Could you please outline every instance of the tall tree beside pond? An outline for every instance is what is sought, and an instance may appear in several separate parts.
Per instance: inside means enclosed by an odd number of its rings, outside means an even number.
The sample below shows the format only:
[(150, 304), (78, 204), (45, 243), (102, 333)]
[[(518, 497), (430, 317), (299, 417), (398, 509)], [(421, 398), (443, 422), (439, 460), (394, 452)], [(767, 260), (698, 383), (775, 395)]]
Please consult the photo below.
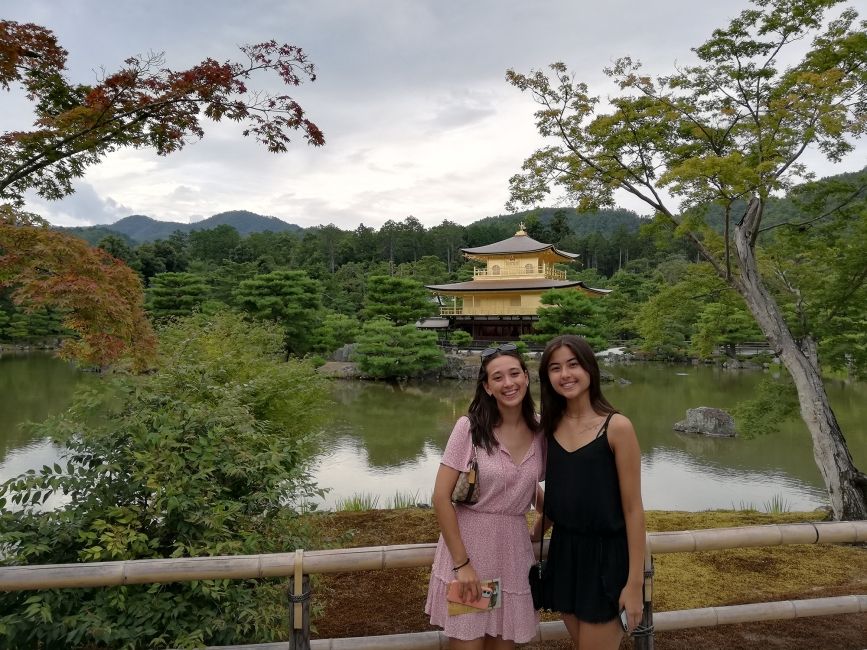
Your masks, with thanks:
[(311, 336), (310, 345), (311, 352), (328, 355), (345, 345), (356, 341), (360, 328), (360, 323), (356, 318), (335, 312), (328, 312), (322, 317), (320, 322), (314, 328)]
[[(318, 492), (309, 479), (309, 461), (325, 404), (324, 383), (307, 362), (282, 359), (282, 332), (276, 326), (246, 322), (240, 314), (223, 313), (213, 318), (198, 316), (174, 324), (161, 333), (161, 359), (155, 372), (135, 379), (115, 375), (112, 388), (80, 395), (67, 412), (36, 427), (39, 432), (65, 445), (66, 458), (35, 473), (20, 475), (0, 485), (0, 565), (69, 563), (269, 553), (310, 546), (310, 539), (294, 508), (301, 500)], [(77, 647), (195, 647), (273, 642), (287, 635), (285, 579), (218, 580), (0, 594), (0, 623), (5, 648)], [(68, 496), (48, 511), (38, 509), (52, 494)]]
[[(645, 203), (689, 242), (728, 284), (738, 291), (795, 383), (802, 416), (812, 436), (815, 459), (823, 477), (836, 519), (867, 519), (867, 476), (856, 468), (824, 388), (815, 331), (796, 336), (768, 286), (768, 276), (757, 260), (757, 242), (769, 197), (810, 176), (802, 155), (810, 149), (836, 162), (853, 149), (852, 140), (864, 134), (867, 85), (867, 26), (843, 0), (755, 0), (754, 4), (694, 50), (698, 62), (677, 67), (671, 75), (651, 78), (630, 58), (619, 59), (606, 72), (622, 90), (602, 106), (583, 83), (576, 84), (563, 63), (551, 65), (551, 77), (540, 71), (526, 75), (508, 71), (508, 80), (542, 105), (536, 116), (540, 134), (553, 137), (556, 144), (539, 150), (524, 162), (523, 172), (511, 178), (512, 203), (538, 204), (556, 184), (583, 207), (613, 205), (614, 190), (624, 190)], [(709, 229), (702, 216), (711, 205), (723, 207), (723, 233)], [(733, 213), (739, 200), (748, 201), (743, 213)], [(836, 15), (829, 19), (825, 14), (834, 7)], [(681, 201), (677, 207), (667, 195)]]
[(58, 199), (73, 192), (72, 180), (84, 175), (87, 168), (100, 162), (109, 152), (124, 148), (149, 148), (162, 156), (181, 150), (191, 139), (203, 137), (202, 117), (215, 121), (224, 119), (243, 124), (243, 132), (273, 152), (283, 152), (296, 132), (311, 145), (324, 145), (323, 134), (290, 95), (257, 92), (251, 82), (253, 75), (269, 73), (290, 87), (315, 78), (314, 66), (299, 47), (273, 41), (240, 47), (244, 61), (219, 63), (209, 58), (185, 71), (168, 70), (160, 53), (128, 58), (118, 72), (103, 73), (95, 84), (76, 84), (65, 78), (67, 52), (58, 43), (55, 34), (41, 26), (2, 20), (0, 24), (0, 86), (6, 89), (20, 84), (34, 106), (36, 129), (29, 131), (6, 132), (0, 140), (0, 198), (21, 205), (26, 190), (33, 190), (47, 199)]
[(311, 278), (303, 271), (277, 271), (267, 274), (259, 275), (241, 282), (235, 293), (236, 304), (241, 309), (257, 319), (278, 322), (285, 332), (285, 347), (288, 354), (302, 355), (309, 350), (311, 332), (317, 320), (318, 314), (321, 309), (321, 283)]
[(736, 348), (739, 344), (763, 340), (762, 333), (758, 328), (753, 317), (746, 309), (740, 296), (727, 292), (720, 295), (721, 301), (706, 304), (698, 316), (691, 338), (691, 351), (704, 360), (715, 355), (717, 347), (721, 347), (730, 359), (736, 359)]
[(639, 337), (635, 326), (634, 317), (636, 312), (659, 288), (657, 284), (647, 277), (646, 265), (642, 265), (638, 268), (628, 265), (625, 269), (617, 271), (604, 285), (612, 291), (599, 303), (608, 324), (612, 339), (617, 340), (630, 340)]
[(534, 333), (522, 336), (522, 339), (539, 343), (545, 343), (554, 336), (565, 334), (575, 334), (584, 337), (596, 351), (607, 349), (609, 337), (604, 316), (597, 302), (606, 298), (594, 299), (580, 291), (555, 289), (545, 292), (541, 297), (542, 306), (537, 310), (538, 320), (534, 326)]
[(0, 341), (30, 342), (71, 333), (62, 326), (62, 317), (54, 310), (41, 308), (25, 311), (15, 307), (9, 300), (0, 298)]
[(672, 359), (685, 359), (689, 354), (689, 343), (703, 309), (708, 305), (724, 300), (732, 304), (735, 298), (725, 295), (731, 291), (708, 264), (690, 264), (679, 258), (673, 258), (666, 267), (667, 271), (663, 276), (671, 279), (674, 283), (662, 287), (638, 308), (631, 323), (640, 336), (640, 348), (659, 356)]
[(777, 285), (787, 307), (791, 310), (796, 334), (813, 333), (816, 337), (823, 364), (861, 379), (867, 377), (867, 169), (858, 174), (811, 183), (798, 188), (793, 196), (794, 215), (766, 235), (774, 237), (769, 247), (769, 258), (778, 279)]
[(165, 273), (154, 276), (146, 293), (146, 305), (150, 313), (155, 319), (188, 316), (208, 299), (210, 291), (202, 276), (191, 273)]
[(413, 324), (418, 320), (435, 314), (437, 310), (436, 304), (432, 302), (430, 292), (418, 281), (413, 279), (380, 275), (373, 275), (368, 277), (363, 313), (364, 318), (368, 320), (379, 317), (387, 318), (398, 325)]
[(356, 262), (347, 262), (339, 267), (336, 272), (325, 280), (325, 292), (323, 296), (324, 305), (328, 308), (350, 316), (356, 316), (361, 312), (364, 300), (367, 269), (364, 264)]
[(154, 357), (156, 341), (143, 307), (143, 290), (138, 275), (123, 263), (80, 239), (55, 231), (36, 215), (20, 212), (8, 206), (0, 206), (0, 289), (7, 288), (12, 302), (25, 312), (46, 308), (56, 309), (61, 316), (63, 327), (76, 334), (64, 341), (60, 351), (63, 356), (76, 359), (88, 366), (103, 367), (127, 358), (137, 370), (146, 368)]
[(413, 377), (441, 367), (445, 362), (444, 354), (437, 344), (436, 333), (417, 329), (414, 324), (398, 325), (384, 318), (374, 318), (363, 325), (357, 341), (358, 345), (353, 359), (357, 362), (360, 369), (369, 376), (381, 379), (391, 379), (405, 377)]

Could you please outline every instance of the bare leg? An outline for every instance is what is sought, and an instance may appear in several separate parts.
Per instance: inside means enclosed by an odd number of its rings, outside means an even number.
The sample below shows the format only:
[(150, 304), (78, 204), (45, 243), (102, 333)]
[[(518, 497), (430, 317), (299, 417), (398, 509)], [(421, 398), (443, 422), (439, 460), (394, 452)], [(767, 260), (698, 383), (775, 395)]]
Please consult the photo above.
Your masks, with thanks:
[(571, 614), (563, 614), (562, 617), (575, 649), (579, 647), (580, 629), (581, 624), (575, 616)]
[(617, 619), (604, 623), (591, 623), (580, 621), (573, 615), (563, 615), (563, 619), (576, 650), (615, 650), (619, 648), (623, 633), (619, 623)]
[(504, 640), (499, 636), (496, 637), (486, 636), (484, 641), (484, 650), (513, 650), (515, 646), (514, 640)]
[(483, 650), (485, 646), (485, 641), (486, 637), (467, 641), (453, 638), (449, 638), (449, 650)]

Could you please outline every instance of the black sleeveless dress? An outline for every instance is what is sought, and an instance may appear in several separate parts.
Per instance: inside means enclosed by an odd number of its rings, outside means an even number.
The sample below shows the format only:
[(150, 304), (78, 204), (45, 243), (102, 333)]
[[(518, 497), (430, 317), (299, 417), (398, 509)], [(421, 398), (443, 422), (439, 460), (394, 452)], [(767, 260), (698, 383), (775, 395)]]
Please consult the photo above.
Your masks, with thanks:
[(544, 508), (546, 517), (554, 523), (543, 582), (545, 607), (551, 610), (575, 615), (579, 620), (594, 623), (608, 622), (618, 616), (618, 599), (628, 577), (629, 563), (625, 523), (614, 456), (607, 439), (607, 429), (612, 413), (602, 426), (594, 440), (573, 452), (567, 452), (551, 435), (548, 448)]

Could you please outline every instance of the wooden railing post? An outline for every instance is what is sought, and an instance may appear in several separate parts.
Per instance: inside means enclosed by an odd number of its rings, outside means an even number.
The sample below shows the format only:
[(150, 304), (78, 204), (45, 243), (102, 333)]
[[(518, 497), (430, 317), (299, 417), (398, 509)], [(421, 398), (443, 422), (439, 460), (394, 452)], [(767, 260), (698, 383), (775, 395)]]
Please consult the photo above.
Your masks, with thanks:
[(644, 574), (643, 595), (643, 610), (642, 619), (633, 636), (635, 650), (654, 650), (654, 646), (653, 607), (652, 603), (654, 567), (649, 538), (645, 542)]
[(310, 577), (303, 573), (303, 549), (297, 549), (295, 555), (295, 570), (289, 590), (289, 596), (290, 606), (289, 611), (290, 641), (289, 646), (290, 650), (310, 650), (310, 632), (309, 628), (310, 618)]

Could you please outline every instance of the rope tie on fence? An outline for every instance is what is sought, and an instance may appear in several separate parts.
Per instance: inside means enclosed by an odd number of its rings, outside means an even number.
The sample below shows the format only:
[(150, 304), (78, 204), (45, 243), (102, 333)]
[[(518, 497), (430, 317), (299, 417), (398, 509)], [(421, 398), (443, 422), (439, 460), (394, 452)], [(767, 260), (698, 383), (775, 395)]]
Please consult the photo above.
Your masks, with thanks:
[(293, 621), (293, 628), (297, 630), (303, 629), (303, 609), (302, 604), (310, 598), (310, 590), (303, 592), (303, 549), (297, 549), (295, 553), (294, 574), (294, 586), (289, 595), (290, 602), (293, 603), (294, 612)]

